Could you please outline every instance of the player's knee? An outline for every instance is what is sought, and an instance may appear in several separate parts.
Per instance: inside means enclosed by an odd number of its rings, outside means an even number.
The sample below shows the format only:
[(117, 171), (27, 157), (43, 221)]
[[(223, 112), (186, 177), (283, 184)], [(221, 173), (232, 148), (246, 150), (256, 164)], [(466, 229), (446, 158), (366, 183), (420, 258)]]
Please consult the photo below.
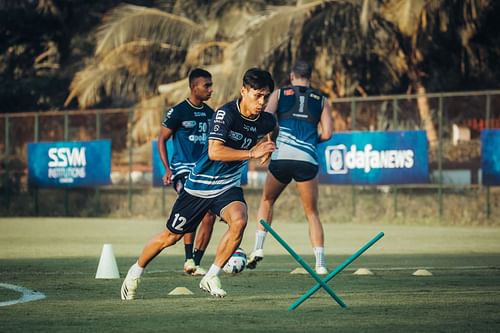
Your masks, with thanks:
[(162, 249), (171, 246), (175, 244), (181, 239), (183, 235), (181, 234), (175, 234), (168, 231), (165, 231), (158, 240), (160, 242)]
[(247, 219), (246, 216), (239, 216), (231, 220), (231, 227), (236, 230), (239, 231), (243, 231), (246, 227), (247, 223)]

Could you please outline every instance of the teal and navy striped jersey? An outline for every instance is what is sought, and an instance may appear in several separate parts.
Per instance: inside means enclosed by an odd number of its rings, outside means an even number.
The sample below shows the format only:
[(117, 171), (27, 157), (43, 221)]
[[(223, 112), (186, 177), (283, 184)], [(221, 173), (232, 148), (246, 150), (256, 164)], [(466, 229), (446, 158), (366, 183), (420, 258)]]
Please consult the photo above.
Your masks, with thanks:
[(277, 150), (272, 153), (271, 160), (288, 160), (303, 161), (318, 165), (318, 158), (316, 149), (318, 141), (318, 133), (317, 126), (320, 120), (325, 100), (324, 96), (316, 90), (308, 87), (300, 86), (290, 86), (279, 89), (278, 106), (276, 114), (280, 128), (277, 140)]
[[(254, 119), (246, 118), (240, 113), (239, 104), (239, 99), (226, 104), (216, 111), (210, 122), (208, 140), (221, 140), (224, 145), (234, 149), (243, 150), (247, 150), (253, 147), (262, 138), (276, 127), (276, 120), (272, 114), (265, 112), (260, 113), (258, 117)], [(210, 160), (206, 151), (196, 163), (185, 184), (185, 191), (192, 195), (199, 197), (208, 198), (218, 196), (233, 187), (239, 187), (241, 183), (241, 174), (244, 167), (248, 161), (233, 161), (227, 162)]]
[(170, 167), (172, 171), (172, 179), (183, 173), (190, 173), (196, 162), (201, 156), (207, 145), (208, 121), (213, 116), (213, 111), (209, 106), (204, 103), (199, 107), (193, 105), (187, 99), (175, 106), (167, 112), (163, 121), (162, 126), (171, 129), (173, 133), (172, 139), (174, 150), (167, 153), (171, 154), (170, 163)]

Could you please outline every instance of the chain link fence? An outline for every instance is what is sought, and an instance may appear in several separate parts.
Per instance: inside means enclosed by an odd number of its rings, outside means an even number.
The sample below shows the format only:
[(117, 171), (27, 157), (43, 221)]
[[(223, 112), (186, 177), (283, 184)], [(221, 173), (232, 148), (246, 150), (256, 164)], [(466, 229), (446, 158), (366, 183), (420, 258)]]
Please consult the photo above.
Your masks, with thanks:
[[(175, 191), (168, 188), (153, 188), (152, 183), (151, 143), (134, 140), (131, 134), (140, 113), (156, 114), (160, 120), (164, 110), (108, 109), (104, 110), (62, 111), (34, 113), (0, 114), (0, 216), (145, 216), (152, 217), (165, 216), (176, 197)], [(481, 186), (481, 155), (480, 130), (488, 128), (500, 128), (500, 91), (483, 91), (479, 92), (430, 94), (424, 96), (408, 95), (337, 99), (332, 103), (335, 131), (356, 131), (427, 130), (429, 141), (429, 160), (430, 184), (420, 185), (368, 186), (344, 186), (320, 185), (320, 212), (328, 221), (339, 222), (350, 220), (384, 220), (395, 219), (405, 222), (436, 219), (464, 224), (491, 224), (500, 218), (500, 192), (498, 188)], [(47, 189), (29, 187), (27, 178), (27, 144), (32, 142), (53, 141), (80, 141), (109, 138), (112, 143), (112, 184), (97, 188)], [(246, 187), (246, 195), (252, 217), (257, 208), (266, 167), (252, 164), (250, 168), (249, 183)], [(297, 196), (292, 189), (287, 191), (277, 204), (280, 208), (276, 213), (277, 218), (304, 220)], [(150, 133), (151, 139), (155, 139), (156, 133)]]

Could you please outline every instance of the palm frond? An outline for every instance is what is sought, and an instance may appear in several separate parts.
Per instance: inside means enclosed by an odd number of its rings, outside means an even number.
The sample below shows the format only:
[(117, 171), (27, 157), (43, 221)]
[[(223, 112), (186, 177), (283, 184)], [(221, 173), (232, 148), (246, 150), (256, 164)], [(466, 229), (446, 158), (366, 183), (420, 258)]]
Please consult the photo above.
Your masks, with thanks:
[(185, 48), (191, 43), (199, 39), (203, 36), (203, 27), (188, 19), (155, 9), (131, 5), (125, 5), (112, 10), (105, 18), (104, 23), (100, 26), (96, 35), (97, 39), (96, 55), (103, 55), (122, 45), (132, 41), (141, 40), (148, 40), (149, 42), (164, 43), (181, 48)]

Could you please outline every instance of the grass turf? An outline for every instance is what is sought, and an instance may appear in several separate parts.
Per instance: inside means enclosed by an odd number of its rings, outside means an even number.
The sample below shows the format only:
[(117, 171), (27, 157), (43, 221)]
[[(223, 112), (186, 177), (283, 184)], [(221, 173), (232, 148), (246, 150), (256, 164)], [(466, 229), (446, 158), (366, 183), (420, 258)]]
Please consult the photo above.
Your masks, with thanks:
[[(94, 280), (97, 258), (52, 258), (44, 259), (0, 260), (0, 282), (24, 286), (45, 293), (47, 299), (0, 308), (0, 327), (6, 332), (46, 331), (55, 332), (82, 331), (114, 331), (213, 332), (217, 331), (264, 332), (405, 332), (472, 332), (496, 332), (500, 330), (500, 319), (497, 315), (500, 307), (500, 286), (498, 282), (500, 254), (400, 255), (370, 255), (366, 254), (328, 284), (348, 303), (349, 309), (341, 308), (321, 289), (292, 313), (287, 310), (288, 306), (316, 283), (307, 275), (293, 275), (288, 273), (298, 265), (288, 256), (267, 256), (257, 270), (244, 272), (234, 276), (226, 274), (222, 276), (223, 287), (229, 292), (226, 299), (216, 299), (198, 289), (199, 279), (181, 273), (182, 256), (160, 256), (150, 266), (139, 289), (139, 299), (126, 303), (119, 299), (120, 280)], [(168, 292), (178, 286), (185, 286), (195, 293), (190, 296), (168, 296)], [(430, 277), (415, 277), (410, 274), (418, 267), (428, 267), (434, 275)], [(368, 267), (375, 272), (375, 276), (355, 276), (351, 274), (358, 267)], [(118, 261), (122, 277), (133, 258), (119, 256)], [(0, 288), (0, 302), (12, 299), (14, 292)], [(331, 256), (332, 267), (344, 260), (346, 256)], [(312, 256), (304, 256), (309, 263), (313, 262)], [(212, 256), (206, 256), (205, 263), (211, 262)]]

